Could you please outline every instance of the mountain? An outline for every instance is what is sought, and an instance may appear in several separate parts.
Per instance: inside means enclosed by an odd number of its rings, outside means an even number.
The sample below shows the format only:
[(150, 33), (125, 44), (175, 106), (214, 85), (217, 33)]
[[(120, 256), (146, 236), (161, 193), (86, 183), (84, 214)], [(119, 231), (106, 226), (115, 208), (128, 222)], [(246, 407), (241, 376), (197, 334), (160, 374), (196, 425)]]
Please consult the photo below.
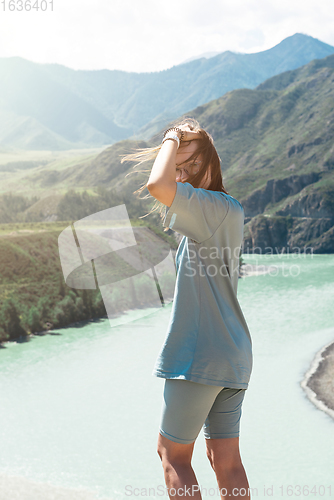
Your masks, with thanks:
[(89, 145), (114, 142), (121, 139), (130, 133), (117, 125), (97, 109), (96, 105), (90, 103), (79, 95), (75, 90), (55, 81), (45, 70), (44, 65), (29, 62), (21, 58), (12, 57), (5, 59), (0, 59), (0, 73), (2, 77), (0, 81), (0, 144), (10, 148), (51, 150), (79, 148)]
[[(267, 80), (254, 89), (240, 89), (231, 91), (219, 98), (194, 109), (189, 115), (197, 119), (213, 136), (222, 164), (224, 183), (230, 194), (241, 201), (245, 210), (245, 248), (256, 248), (263, 253), (269, 247), (287, 251), (311, 247), (315, 253), (330, 253), (334, 251), (334, 55), (319, 60), (315, 60), (300, 68), (280, 74)], [(14, 209), (8, 210), (9, 205), (18, 207), (16, 211), (29, 220), (76, 220), (89, 214), (125, 202), (132, 218), (146, 213), (152, 205), (152, 198), (140, 201), (132, 194), (147, 179), (147, 173), (125, 176), (133, 171), (131, 163), (120, 164), (121, 156), (135, 149), (156, 145), (161, 141), (162, 130), (147, 141), (121, 141), (103, 150), (97, 155), (78, 161), (52, 163), (25, 169), (20, 165), (7, 176), (7, 190), (33, 195), (43, 194), (43, 202), (32, 200), (29, 206), (20, 199), (9, 199), (3, 202), (1, 222), (14, 221), (10, 216)]]
[(148, 139), (172, 120), (184, 113), (217, 98), (236, 88), (252, 89), (274, 75), (297, 68), (315, 59), (323, 58), (334, 53), (334, 47), (304, 34), (296, 34), (287, 38), (271, 49), (253, 54), (238, 54), (228, 51), (209, 58), (204, 57), (159, 72), (147, 73), (133, 73), (121, 71), (100, 70), (96, 71), (73, 70), (57, 64), (38, 64), (16, 57), (0, 59), (0, 147), (28, 149), (61, 149), (90, 147), (111, 144), (126, 138)]
[(259, 85), (255, 90), (243, 89), (230, 92), (219, 99), (196, 109), (192, 114), (214, 137), (222, 161), (224, 178), (229, 191), (242, 202), (246, 214), (245, 248), (257, 248), (259, 252), (265, 252), (266, 248), (304, 251), (307, 246), (309, 252), (324, 253), (334, 252), (334, 55), (320, 60), (316, 60), (301, 68), (278, 75)]

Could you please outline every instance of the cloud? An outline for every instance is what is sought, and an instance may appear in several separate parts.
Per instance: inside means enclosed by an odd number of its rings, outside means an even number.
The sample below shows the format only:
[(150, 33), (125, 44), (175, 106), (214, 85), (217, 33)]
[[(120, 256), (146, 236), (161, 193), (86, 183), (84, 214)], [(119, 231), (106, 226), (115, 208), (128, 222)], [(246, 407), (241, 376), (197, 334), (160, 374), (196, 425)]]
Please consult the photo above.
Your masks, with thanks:
[(275, 45), (285, 38), (297, 32), (305, 33), (328, 43), (334, 45), (334, 11), (331, 0), (267, 0), (263, 2), (256, 0), (170, 0), (164, 3), (153, 0), (97, 0), (94, 4), (85, 0), (54, 0), (54, 11), (2, 12), (0, 18), (0, 57), (19, 56), (38, 62), (55, 62), (77, 69), (120, 69), (128, 71), (158, 71), (180, 63), (187, 59), (206, 52), (230, 50), (240, 52), (251, 52), (265, 50)]
[(253, 49), (255, 47), (260, 47), (264, 45), (265, 41), (265, 37), (263, 31), (258, 28), (256, 29), (251, 29), (244, 32), (240, 41), (240, 47), (245, 48), (243, 49), (249, 50)]

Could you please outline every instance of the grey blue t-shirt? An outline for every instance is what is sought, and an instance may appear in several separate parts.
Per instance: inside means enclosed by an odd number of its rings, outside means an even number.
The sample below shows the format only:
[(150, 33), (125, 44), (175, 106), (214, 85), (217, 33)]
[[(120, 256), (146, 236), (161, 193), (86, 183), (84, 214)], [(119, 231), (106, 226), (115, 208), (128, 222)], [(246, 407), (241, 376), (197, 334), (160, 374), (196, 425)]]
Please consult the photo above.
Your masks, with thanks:
[(189, 183), (178, 182), (176, 194), (170, 208), (166, 207), (166, 212), (163, 225), (170, 228), (183, 235), (175, 257), (177, 273), (173, 304), (166, 337), (154, 368), (153, 375), (170, 379), (183, 379), (205, 384), (232, 388), (247, 389), (252, 367), (252, 346), (251, 337), (237, 298), (237, 292), (239, 268), (239, 256), (243, 238), (244, 212), (242, 205), (235, 198), (222, 192), (212, 191), (201, 188), (195, 188)]

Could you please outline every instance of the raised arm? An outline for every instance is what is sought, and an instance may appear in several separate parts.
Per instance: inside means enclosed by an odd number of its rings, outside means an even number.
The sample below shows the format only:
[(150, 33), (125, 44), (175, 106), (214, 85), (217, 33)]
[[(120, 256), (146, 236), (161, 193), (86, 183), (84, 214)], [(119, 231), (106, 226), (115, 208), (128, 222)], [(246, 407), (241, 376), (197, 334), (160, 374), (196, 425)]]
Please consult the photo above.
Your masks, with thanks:
[[(155, 198), (167, 206), (170, 207), (174, 199), (177, 187), (176, 178), (176, 162), (181, 163), (186, 160), (191, 154), (182, 151), (184, 145), (189, 144), (189, 142), (198, 139), (199, 137), (198, 133), (192, 131), (186, 126), (181, 126), (184, 133), (183, 140), (179, 148), (176, 140), (168, 139), (162, 145), (153, 165), (147, 185), (149, 193)], [(172, 132), (181, 139), (181, 132), (177, 131)]]

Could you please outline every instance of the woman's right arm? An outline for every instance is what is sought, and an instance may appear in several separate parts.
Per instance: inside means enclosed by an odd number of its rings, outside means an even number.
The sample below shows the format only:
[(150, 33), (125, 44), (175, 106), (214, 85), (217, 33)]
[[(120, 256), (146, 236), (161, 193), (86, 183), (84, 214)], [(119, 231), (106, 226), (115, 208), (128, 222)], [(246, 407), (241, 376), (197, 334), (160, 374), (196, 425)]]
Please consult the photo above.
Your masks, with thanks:
[(166, 206), (171, 206), (173, 200), (177, 189), (176, 182), (176, 155), (178, 146), (176, 141), (172, 140), (166, 140), (162, 145), (160, 150), (153, 165), (147, 185), (148, 190), (151, 195)]
[[(148, 180), (147, 187), (150, 194), (165, 205), (170, 207), (174, 199), (177, 187), (176, 178), (176, 157), (178, 150), (178, 145), (175, 140), (169, 139), (163, 143), (154, 163)], [(192, 132), (187, 126), (183, 126), (182, 129), (184, 133), (183, 142), (188, 142), (199, 138), (197, 132)], [(181, 139), (181, 132), (175, 131), (176, 135)]]

